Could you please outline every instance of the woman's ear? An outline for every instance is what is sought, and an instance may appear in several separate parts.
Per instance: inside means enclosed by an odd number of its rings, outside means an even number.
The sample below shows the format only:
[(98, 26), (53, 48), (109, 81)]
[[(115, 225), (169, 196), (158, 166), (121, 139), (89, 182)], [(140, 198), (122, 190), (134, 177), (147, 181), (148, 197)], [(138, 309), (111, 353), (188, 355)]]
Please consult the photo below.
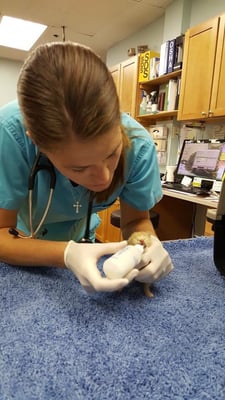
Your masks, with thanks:
[(32, 134), (28, 131), (26, 131), (26, 135), (30, 138), (33, 143), (35, 144), (35, 142), (32, 137)]

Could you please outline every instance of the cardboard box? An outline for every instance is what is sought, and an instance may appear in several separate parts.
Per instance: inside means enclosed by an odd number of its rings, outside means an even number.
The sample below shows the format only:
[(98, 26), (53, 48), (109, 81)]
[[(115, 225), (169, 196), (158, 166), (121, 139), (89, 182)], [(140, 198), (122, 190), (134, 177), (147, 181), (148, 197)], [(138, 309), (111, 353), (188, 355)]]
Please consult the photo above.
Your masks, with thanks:
[(167, 148), (167, 139), (154, 139), (154, 144), (155, 142), (157, 152), (165, 152)]
[(149, 128), (149, 132), (152, 137), (152, 138), (156, 139), (160, 139), (165, 138), (166, 140), (168, 133), (168, 128), (165, 126), (159, 126), (155, 125), (157, 126), (151, 127)]

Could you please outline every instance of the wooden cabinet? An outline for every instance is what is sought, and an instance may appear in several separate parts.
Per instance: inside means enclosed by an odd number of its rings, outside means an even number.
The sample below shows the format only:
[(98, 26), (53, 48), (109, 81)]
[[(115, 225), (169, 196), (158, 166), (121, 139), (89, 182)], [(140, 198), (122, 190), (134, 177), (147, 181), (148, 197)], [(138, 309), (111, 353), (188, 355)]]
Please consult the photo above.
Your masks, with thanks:
[(103, 211), (99, 212), (99, 215), (102, 221), (100, 226), (97, 228), (96, 233), (96, 239), (101, 242), (117, 242), (123, 240), (122, 238), (122, 234), (119, 228), (115, 227), (110, 223), (110, 219), (111, 213), (115, 210), (120, 208), (120, 204), (118, 199), (111, 207)]
[(98, 214), (101, 220), (101, 224), (99, 226), (96, 231), (96, 239), (100, 242), (104, 242), (105, 240), (105, 227), (107, 223), (107, 217), (108, 213), (106, 212), (109, 210), (103, 210), (105, 211), (100, 211)]
[(217, 51), (215, 63), (214, 75), (212, 91), (211, 106), (212, 116), (225, 116), (225, 72), (224, 74), (225, 68), (225, 14), (220, 17), (218, 38), (217, 45)]
[(159, 225), (156, 232), (160, 240), (174, 240), (188, 238), (192, 237), (192, 224), (194, 209), (194, 204), (174, 197), (164, 196), (161, 201), (156, 204), (152, 211), (158, 212), (160, 216)]
[(120, 101), (120, 105), (121, 111), (129, 114), (134, 118), (136, 113), (135, 106), (136, 108), (137, 85), (138, 63), (138, 57), (134, 56), (123, 62), (114, 66), (114, 67), (110, 68), (114, 81), (116, 85)]
[(136, 118), (140, 123), (146, 126), (153, 124), (158, 120), (163, 120), (170, 119), (177, 116), (177, 110), (167, 111), (160, 111), (155, 114), (149, 114), (139, 115), (139, 109), (141, 100), (141, 96), (142, 90), (144, 90), (149, 93), (150, 92), (155, 90), (158, 91), (161, 84), (162, 85), (168, 83), (170, 79), (180, 79), (182, 71), (178, 69), (178, 71), (173, 72), (148, 81), (139, 83), (138, 86), (138, 92), (136, 108), (137, 111)]
[[(110, 68), (111, 73), (113, 77), (117, 90), (120, 101), (120, 105), (121, 111), (125, 112), (129, 114), (134, 118), (136, 113), (135, 107), (136, 107), (137, 84), (138, 62), (138, 56), (134, 56), (126, 60), (125, 61)], [(111, 225), (110, 220), (111, 212), (116, 209), (120, 209), (119, 199), (109, 209), (99, 212), (99, 215), (102, 221), (96, 232), (96, 238), (101, 242), (113, 242), (122, 240), (122, 235), (120, 229), (115, 227)]]
[(110, 68), (110, 71), (112, 75), (117, 91), (118, 95), (120, 94), (120, 74), (121, 64), (118, 64)]
[(225, 116), (225, 93), (224, 89), (225, 81), (225, 14), (200, 24), (186, 31), (185, 40), (183, 66), (178, 116), (178, 120), (206, 120), (215, 117)]
[(163, 189), (163, 193), (164, 195), (160, 202), (156, 204), (153, 210), (159, 213), (160, 217), (159, 221), (159, 225), (156, 230), (158, 237), (162, 240), (172, 240), (188, 238), (193, 237), (191, 236), (213, 235), (212, 226), (207, 220), (207, 212), (208, 208), (215, 210), (216, 204), (212, 201), (195, 196), (193, 197), (183, 193), (174, 192), (167, 189)]
[(211, 223), (207, 221), (206, 220), (205, 227), (205, 235), (208, 236), (213, 236), (214, 234), (212, 223)]

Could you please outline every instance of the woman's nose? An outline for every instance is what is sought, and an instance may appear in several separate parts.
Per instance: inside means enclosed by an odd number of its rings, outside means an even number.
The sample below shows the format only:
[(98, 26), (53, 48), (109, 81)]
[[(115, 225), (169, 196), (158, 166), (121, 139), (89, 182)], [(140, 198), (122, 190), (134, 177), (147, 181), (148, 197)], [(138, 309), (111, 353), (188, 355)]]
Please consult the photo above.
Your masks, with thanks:
[(103, 183), (107, 183), (109, 181), (110, 177), (110, 172), (109, 168), (105, 165), (100, 165), (102, 166), (96, 166), (92, 172), (92, 177), (96, 179), (97, 177), (98, 182)]

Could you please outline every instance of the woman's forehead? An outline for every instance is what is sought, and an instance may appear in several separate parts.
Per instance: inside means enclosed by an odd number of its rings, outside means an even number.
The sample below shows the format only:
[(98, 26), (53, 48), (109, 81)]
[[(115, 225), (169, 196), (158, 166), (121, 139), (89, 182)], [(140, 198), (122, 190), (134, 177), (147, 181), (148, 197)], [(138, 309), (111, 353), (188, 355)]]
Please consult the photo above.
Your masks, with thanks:
[(99, 161), (103, 160), (109, 156), (120, 147), (122, 140), (122, 133), (120, 127), (116, 127), (111, 130), (105, 134), (85, 141), (81, 140), (77, 137), (74, 138), (67, 143), (65, 143), (58, 151), (54, 152), (54, 158), (57, 158), (57, 160), (63, 162), (63, 165), (66, 166), (71, 167), (71, 163), (77, 166), (82, 166), (94, 164)]

